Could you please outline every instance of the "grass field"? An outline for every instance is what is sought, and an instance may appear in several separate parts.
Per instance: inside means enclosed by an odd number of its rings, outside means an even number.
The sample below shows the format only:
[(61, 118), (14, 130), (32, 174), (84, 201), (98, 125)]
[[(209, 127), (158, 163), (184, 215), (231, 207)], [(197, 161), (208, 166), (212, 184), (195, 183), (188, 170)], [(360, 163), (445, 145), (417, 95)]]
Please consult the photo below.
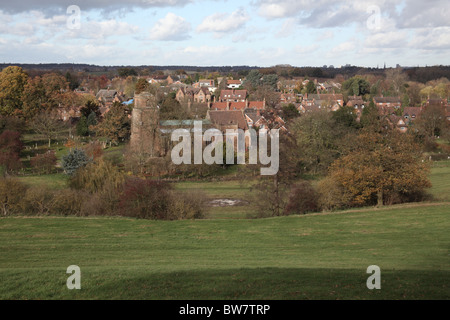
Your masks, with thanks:
[[(245, 206), (212, 208), (208, 219), (191, 221), (155, 221), (108, 217), (77, 218), (73, 217), (0, 217), (0, 299), (265, 299), (449, 299), (450, 261), (450, 198), (450, 160), (434, 163), (430, 177), (433, 186), (430, 191), (435, 197), (434, 202), (405, 204), (381, 208), (367, 208), (336, 212), (263, 219), (244, 219), (254, 208), (250, 205)], [(210, 199), (247, 199), (250, 193), (250, 184), (236, 181), (218, 182), (181, 182), (176, 184), (177, 189), (203, 192)], [(20, 178), (30, 185), (45, 185), (56, 189), (65, 187), (66, 176), (59, 174), (44, 176), (29, 176)], [(78, 265), (81, 269), (82, 290), (68, 290), (66, 285), (68, 265)], [(381, 290), (368, 290), (366, 268), (371, 265), (378, 265), (381, 269)]]
[[(450, 261), (449, 252), (450, 238), (449, 203), (437, 204), (414, 204), (376, 209), (367, 209), (336, 213), (253, 220), (230, 220), (216, 219), (166, 222), (117, 218), (63, 218), (53, 217), (37, 218), (9, 217), (0, 220), (0, 299), (445, 299), (449, 299)], [(70, 265), (78, 265), (81, 269), (82, 290), (68, 290), (66, 268)], [(366, 268), (370, 265), (378, 265), (381, 269), (381, 290), (368, 290)]]

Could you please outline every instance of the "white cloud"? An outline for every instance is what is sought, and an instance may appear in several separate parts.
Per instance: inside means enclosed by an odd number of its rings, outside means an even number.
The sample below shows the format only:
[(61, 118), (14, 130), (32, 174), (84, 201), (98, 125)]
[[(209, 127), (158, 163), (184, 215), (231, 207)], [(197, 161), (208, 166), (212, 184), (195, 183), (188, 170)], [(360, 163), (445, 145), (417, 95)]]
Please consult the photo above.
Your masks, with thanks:
[(418, 30), (413, 38), (410, 43), (410, 47), (417, 49), (434, 50), (441, 50), (446, 49), (446, 50), (450, 49), (450, 27), (438, 27), (440, 28), (426, 29)]
[(209, 16), (205, 18), (202, 22), (197, 28), (197, 32), (208, 32), (223, 33), (232, 32), (237, 30), (241, 28), (250, 18), (250, 17), (245, 10), (241, 8), (235, 11), (230, 14), (224, 13), (216, 13)]
[(172, 13), (168, 13), (166, 16), (158, 21), (151, 30), (150, 35), (150, 40), (161, 40), (166, 41), (171, 40), (175, 41), (184, 40), (189, 38), (188, 34), (192, 26), (183, 18)]

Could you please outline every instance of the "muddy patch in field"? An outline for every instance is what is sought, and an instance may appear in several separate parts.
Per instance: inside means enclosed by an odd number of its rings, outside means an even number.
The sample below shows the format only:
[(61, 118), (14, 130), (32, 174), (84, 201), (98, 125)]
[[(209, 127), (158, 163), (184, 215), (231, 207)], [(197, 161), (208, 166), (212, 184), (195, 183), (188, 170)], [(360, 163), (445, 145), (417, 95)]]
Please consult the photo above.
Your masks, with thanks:
[(247, 205), (250, 203), (249, 202), (244, 200), (238, 199), (215, 199), (207, 202), (207, 205), (213, 207), (218, 207), (237, 206), (242, 206)]

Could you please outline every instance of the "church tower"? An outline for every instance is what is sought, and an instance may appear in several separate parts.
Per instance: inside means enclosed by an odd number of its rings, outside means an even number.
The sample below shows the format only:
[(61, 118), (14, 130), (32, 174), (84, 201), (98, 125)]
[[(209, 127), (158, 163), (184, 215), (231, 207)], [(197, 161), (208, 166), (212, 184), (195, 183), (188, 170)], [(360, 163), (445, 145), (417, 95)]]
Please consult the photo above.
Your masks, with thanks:
[(150, 158), (161, 156), (161, 139), (159, 125), (159, 105), (158, 107), (156, 98), (153, 94), (146, 92), (134, 95), (134, 107), (132, 112), (130, 145), (133, 152), (134, 152), (141, 157)]

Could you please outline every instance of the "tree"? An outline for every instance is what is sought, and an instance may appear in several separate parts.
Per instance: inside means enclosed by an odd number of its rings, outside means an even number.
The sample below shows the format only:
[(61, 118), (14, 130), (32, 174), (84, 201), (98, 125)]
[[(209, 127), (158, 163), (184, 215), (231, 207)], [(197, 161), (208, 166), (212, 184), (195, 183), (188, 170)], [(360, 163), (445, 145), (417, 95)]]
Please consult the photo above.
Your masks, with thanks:
[(78, 149), (73, 149), (66, 155), (62, 157), (62, 162), (61, 164), (65, 174), (72, 176), (77, 170), (78, 169), (83, 167), (87, 165), (91, 160), (87, 156), (84, 150)]
[(57, 115), (53, 112), (48, 111), (37, 114), (31, 121), (30, 124), (32, 128), (36, 133), (44, 135), (48, 140), (48, 147), (51, 148), (51, 140), (57, 136), (64, 128), (65, 130), (66, 124), (62, 120), (58, 119)]
[(88, 117), (86, 121), (86, 123), (88, 130), (89, 135), (95, 134), (94, 133), (94, 129), (97, 124), (98, 123), (96, 114), (95, 112), (91, 112)]
[(244, 82), (244, 86), (248, 86), (252, 89), (253, 89), (259, 86), (261, 83), (262, 74), (257, 70), (256, 69), (252, 69), (248, 74)]
[(129, 138), (130, 134), (131, 126), (131, 122), (127, 115), (126, 111), (126, 107), (117, 102), (115, 102), (110, 109), (104, 116), (103, 120), (99, 124), (94, 127), (97, 135), (107, 138), (111, 143), (117, 144), (121, 141), (124, 141)]
[(95, 114), (97, 118), (101, 116), (100, 108), (99, 104), (97, 100), (88, 99), (80, 110), (81, 114), (87, 119), (91, 113), (95, 113)]
[(27, 82), (28, 76), (23, 70), (22, 68), (15, 66), (10, 66), (3, 69), (0, 73), (0, 114), (5, 115), (11, 115), (16, 114), (21, 112), (23, 104), (22, 99), (24, 88)]
[(370, 84), (364, 79), (358, 76), (356, 76), (349, 79), (343, 83), (342, 88), (349, 96), (363, 96), (370, 93)]
[(340, 137), (343, 137), (345, 131), (340, 127), (332, 117), (332, 113), (325, 110), (320, 110), (308, 113), (294, 120), (290, 127), (295, 140), (296, 148), (301, 151), (299, 158), (302, 167), (308, 172), (314, 174), (325, 173), (328, 167), (339, 155)]
[(278, 75), (274, 74), (269, 74), (263, 76), (262, 84), (268, 86), (273, 90), (275, 90), (277, 89), (278, 79)]
[(22, 99), (23, 101), (23, 114), (25, 117), (30, 119), (40, 112), (45, 111), (51, 111), (66, 102), (67, 94), (69, 85), (65, 77), (55, 73), (49, 73), (42, 76), (37, 76), (33, 78), (29, 78), (25, 86)]
[(57, 160), (55, 153), (53, 150), (47, 152), (42, 154), (37, 154), (35, 157), (31, 158), (30, 165), (39, 173), (44, 173), (48, 174), (52, 172), (55, 167)]
[(133, 68), (129, 68), (123, 67), (125, 68), (119, 68), (118, 71), (119, 77), (124, 78), (128, 77), (129, 76), (138, 76), (138, 75), (137, 71)]
[(287, 121), (296, 118), (300, 116), (300, 114), (295, 105), (291, 103), (287, 105), (284, 105), (282, 108), (283, 119), (284, 119)]
[(10, 171), (15, 170), (21, 167), (20, 157), (20, 153), (23, 148), (23, 144), (20, 139), (20, 133), (15, 131), (5, 130), (0, 136), (0, 166), (3, 166), (7, 172)]
[(82, 136), (87, 136), (89, 133), (88, 125), (87, 124), (87, 120), (85, 116), (83, 114), (80, 118), (80, 119), (77, 124), (76, 129), (77, 135)]
[(140, 78), (136, 83), (135, 88), (135, 94), (138, 94), (147, 90), (148, 90), (149, 86), (149, 82), (145, 79), (144, 78)]
[(357, 119), (357, 115), (355, 113), (353, 108), (349, 106), (344, 106), (339, 108), (339, 109), (332, 113), (332, 117), (336, 122), (337, 123), (350, 128), (359, 128), (359, 123), (355, 120)]
[(328, 178), (335, 183), (341, 195), (339, 199), (346, 199), (346, 206), (360, 206), (389, 203), (395, 203), (421, 200), (424, 195), (424, 190), (431, 186), (428, 177), (428, 169), (427, 164), (421, 161), (420, 149), (409, 134), (401, 133), (394, 129), (387, 132), (375, 132), (363, 129), (354, 142), (353, 150), (336, 160), (330, 167)]
[(313, 81), (309, 81), (306, 86), (306, 93), (310, 94), (314, 94), (317, 93), (317, 89), (316, 86)]
[(418, 129), (421, 134), (428, 138), (434, 138), (443, 135), (443, 136), (448, 135), (449, 126), (446, 119), (446, 115), (445, 108), (438, 103), (436, 104), (430, 104), (425, 107), (419, 115), (415, 123), (415, 127)]

